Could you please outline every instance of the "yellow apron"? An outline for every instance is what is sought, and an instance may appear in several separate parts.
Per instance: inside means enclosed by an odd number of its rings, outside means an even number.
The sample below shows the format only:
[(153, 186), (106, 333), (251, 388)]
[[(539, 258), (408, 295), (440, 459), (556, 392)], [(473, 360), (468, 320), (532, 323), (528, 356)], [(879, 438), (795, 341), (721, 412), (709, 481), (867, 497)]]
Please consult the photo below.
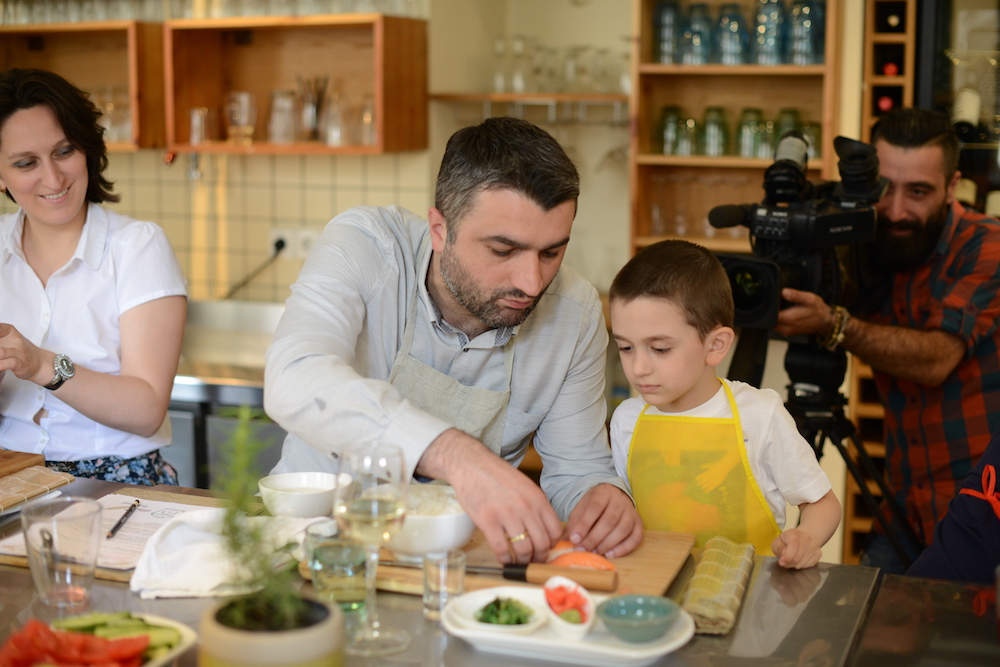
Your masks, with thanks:
[(645, 406), (637, 421), (630, 446), (627, 467), (632, 493), (646, 529), (696, 534), (696, 546), (701, 547), (713, 536), (722, 535), (734, 541), (753, 543), (758, 554), (773, 555), (770, 544), (781, 532), (749, 465), (737, 408), (731, 389), (723, 382), (733, 414), (733, 418), (704, 418), (646, 414), (649, 405)]

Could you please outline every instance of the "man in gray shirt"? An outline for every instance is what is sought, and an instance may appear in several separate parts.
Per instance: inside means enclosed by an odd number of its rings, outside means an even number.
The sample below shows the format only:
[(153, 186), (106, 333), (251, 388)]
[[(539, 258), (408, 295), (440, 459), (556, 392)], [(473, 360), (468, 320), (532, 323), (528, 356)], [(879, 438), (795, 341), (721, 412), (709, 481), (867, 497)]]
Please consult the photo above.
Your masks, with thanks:
[[(604, 374), (608, 338), (600, 301), (594, 287), (562, 263), (576, 210), (580, 178), (559, 143), (538, 127), (512, 118), (496, 118), (458, 132), (449, 140), (438, 177), (435, 203), (427, 221), (400, 208), (357, 207), (330, 221), (294, 285), (267, 356), (265, 402), (267, 413), (289, 432), (276, 472), (335, 469), (332, 453), (349, 443), (386, 441), (401, 445), (412, 473), (449, 482), (501, 562), (540, 560), (562, 535), (586, 549), (616, 557), (632, 551), (641, 541), (642, 525), (622, 480), (615, 475), (605, 428)], [(543, 460), (541, 490), (515, 468), (531, 441)], [(565, 532), (558, 519), (569, 519)]]

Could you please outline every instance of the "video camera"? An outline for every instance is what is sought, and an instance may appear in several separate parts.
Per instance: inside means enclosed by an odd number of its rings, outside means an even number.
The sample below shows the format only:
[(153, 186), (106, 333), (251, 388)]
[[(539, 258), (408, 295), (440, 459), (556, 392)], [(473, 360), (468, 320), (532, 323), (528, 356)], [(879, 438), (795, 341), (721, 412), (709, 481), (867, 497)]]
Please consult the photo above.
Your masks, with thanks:
[(850, 290), (858, 271), (858, 254), (849, 248), (875, 240), (875, 206), (886, 189), (887, 181), (879, 177), (879, 165), (874, 146), (839, 135), (834, 141), (841, 181), (813, 184), (806, 179), (807, 143), (802, 133), (791, 131), (783, 135), (777, 146), (774, 163), (764, 173), (765, 200), (760, 204), (724, 205), (713, 208), (708, 215), (712, 227), (725, 228), (743, 225), (749, 228), (753, 251), (757, 256), (718, 254), (730, 278), (733, 290), (736, 326), (770, 330), (775, 326), (781, 305), (781, 289), (788, 287), (817, 294), (830, 304), (847, 305), (854, 297)]

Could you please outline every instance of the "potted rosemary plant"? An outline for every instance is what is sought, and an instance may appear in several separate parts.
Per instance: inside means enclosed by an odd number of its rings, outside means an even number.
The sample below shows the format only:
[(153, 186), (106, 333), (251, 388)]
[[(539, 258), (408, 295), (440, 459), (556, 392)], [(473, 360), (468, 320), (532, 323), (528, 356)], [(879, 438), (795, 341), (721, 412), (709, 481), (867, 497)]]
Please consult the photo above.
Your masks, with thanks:
[(254, 463), (257, 454), (265, 445), (256, 436), (255, 412), (245, 405), (238, 412), (238, 425), (228, 445), (223, 488), (227, 500), (222, 528), (226, 549), (233, 562), (241, 565), (234, 583), (252, 592), (225, 601), (206, 611), (201, 620), (199, 663), (202, 667), (233, 667), (247, 665), (294, 667), (340, 667), (343, 663), (344, 621), (340, 607), (302, 597), (297, 588), (294, 561), (283, 567), (275, 567), (275, 557), (291, 546), (275, 548), (264, 521), (247, 520), (260, 501), (255, 495), (258, 477)]

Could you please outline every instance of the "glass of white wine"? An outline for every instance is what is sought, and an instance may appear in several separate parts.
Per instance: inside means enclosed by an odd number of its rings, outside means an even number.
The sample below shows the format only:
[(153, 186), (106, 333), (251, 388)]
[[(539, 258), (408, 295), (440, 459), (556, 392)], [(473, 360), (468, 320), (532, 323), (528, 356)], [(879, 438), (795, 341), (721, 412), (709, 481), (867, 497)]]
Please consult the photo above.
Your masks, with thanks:
[(402, 448), (389, 443), (354, 445), (341, 451), (339, 457), (339, 482), (335, 492), (334, 513), (339, 524), (348, 537), (365, 545), (367, 559), (365, 619), (353, 636), (349, 637), (346, 649), (349, 654), (366, 656), (387, 655), (405, 650), (410, 642), (410, 635), (404, 630), (383, 627), (378, 620), (376, 605), (376, 580), (380, 546), (401, 529), (405, 513), (409, 479), (406, 472)]

